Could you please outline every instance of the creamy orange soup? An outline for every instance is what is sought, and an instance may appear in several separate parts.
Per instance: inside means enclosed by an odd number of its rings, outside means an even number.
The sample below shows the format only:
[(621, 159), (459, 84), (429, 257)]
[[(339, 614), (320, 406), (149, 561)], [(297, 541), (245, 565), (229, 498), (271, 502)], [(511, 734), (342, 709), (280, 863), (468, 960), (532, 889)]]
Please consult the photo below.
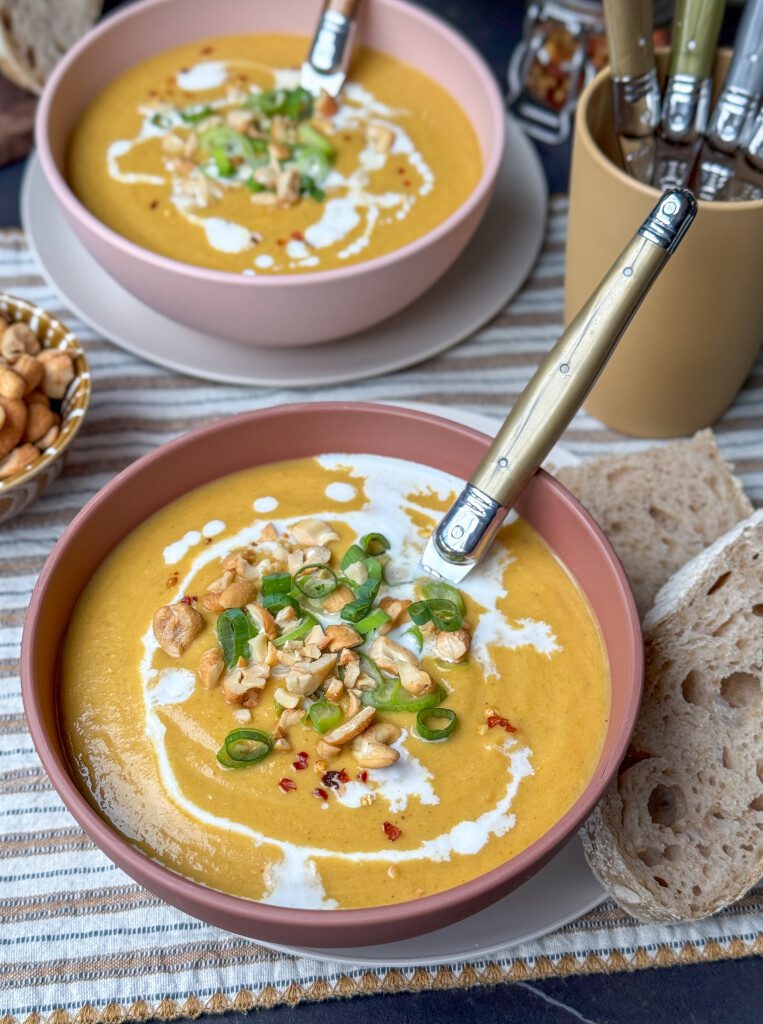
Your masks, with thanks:
[(163, 255), (209, 268), (248, 274), (279, 274), (331, 269), (389, 253), (430, 231), (461, 205), (478, 182), (483, 161), (474, 131), (461, 106), (438, 84), (414, 68), (377, 51), (359, 49), (338, 104), (324, 95), (315, 100), (300, 89), (298, 69), (309, 47), (307, 38), (287, 35), (239, 35), (201, 41), (154, 56), (119, 76), (93, 100), (75, 129), (68, 151), (68, 180), (79, 198), (100, 220), (130, 240)]
[(202, 487), (159, 512), (118, 545), (80, 596), (65, 642), (60, 679), (60, 714), (76, 774), (88, 799), (117, 830), (152, 857), (187, 877), (226, 892), (280, 905), (316, 908), (361, 907), (408, 900), (455, 886), (507, 861), (547, 831), (579, 797), (592, 776), (602, 748), (610, 705), (609, 669), (595, 617), (573, 580), (534, 530), (520, 518), (503, 527), (485, 562), (454, 592), (419, 577), (418, 560), (427, 536), (462, 484), (446, 474), (408, 462), (365, 455), (329, 455), (244, 471)]

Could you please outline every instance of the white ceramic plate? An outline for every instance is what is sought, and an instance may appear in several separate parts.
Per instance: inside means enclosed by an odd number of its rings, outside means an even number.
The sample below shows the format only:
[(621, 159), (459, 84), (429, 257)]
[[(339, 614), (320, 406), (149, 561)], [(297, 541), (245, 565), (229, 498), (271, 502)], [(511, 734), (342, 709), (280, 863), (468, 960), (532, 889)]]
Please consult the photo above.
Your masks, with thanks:
[(103, 270), (70, 230), (35, 157), (29, 161), (22, 187), (21, 206), (22, 224), (45, 278), (71, 310), (104, 337), (144, 359), (194, 377), (242, 385), (303, 387), (342, 383), (394, 371), (436, 355), (469, 335), (505, 306), (521, 286), (535, 262), (543, 239), (547, 200), (545, 177), (534, 149), (513, 120), (509, 118), (506, 151), (493, 200), (476, 235), (456, 264), (427, 294), (405, 310), (376, 327), (351, 338), (320, 345), (286, 349), (243, 346), (196, 332), (163, 316), (137, 300)]
[[(416, 938), (360, 948), (321, 949), (260, 943), (276, 950), (325, 962), (364, 966), (415, 966), (434, 965), (490, 956), (503, 952), (515, 945), (535, 939), (572, 921), (600, 904), (606, 893), (588, 868), (579, 838), (576, 834), (559, 854), (544, 868), (521, 887), (487, 909), (456, 924)], [(497, 420), (480, 415), (433, 405), (397, 402), (393, 404), (422, 410), (454, 420), (493, 436), (500, 424)], [(580, 460), (558, 445), (549, 456), (549, 463), (556, 466), (574, 464)]]

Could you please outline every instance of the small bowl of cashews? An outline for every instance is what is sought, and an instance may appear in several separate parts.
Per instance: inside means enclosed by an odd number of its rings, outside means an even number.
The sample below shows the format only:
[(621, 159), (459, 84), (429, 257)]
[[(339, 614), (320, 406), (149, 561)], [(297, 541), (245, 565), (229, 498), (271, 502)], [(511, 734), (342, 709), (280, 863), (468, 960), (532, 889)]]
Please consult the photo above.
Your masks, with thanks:
[(0, 523), (7, 521), (33, 502), (60, 473), (65, 461), (65, 454), (83, 419), (90, 398), (90, 374), (86, 357), (78, 340), (63, 324), (41, 309), (21, 299), (0, 293)]

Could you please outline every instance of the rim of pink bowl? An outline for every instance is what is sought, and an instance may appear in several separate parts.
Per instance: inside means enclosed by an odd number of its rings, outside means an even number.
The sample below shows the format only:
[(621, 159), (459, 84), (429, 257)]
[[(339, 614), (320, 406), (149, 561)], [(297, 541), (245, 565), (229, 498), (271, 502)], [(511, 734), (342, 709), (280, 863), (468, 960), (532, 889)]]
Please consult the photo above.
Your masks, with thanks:
[(127, 8), (110, 15), (88, 32), (59, 62), (43, 90), (35, 120), (35, 142), (44, 173), (58, 199), (71, 215), (82, 222), (105, 243), (119, 247), (134, 257), (162, 270), (185, 274), (191, 278), (246, 287), (290, 287), (300, 282), (319, 284), (327, 280), (336, 281), (367, 273), (417, 254), (448, 233), (480, 204), (494, 184), (505, 145), (505, 111), (502, 97), (492, 73), (478, 51), (459, 33), (439, 18), (403, 0), (373, 0), (378, 4), (398, 10), (422, 22), (448, 39), (451, 45), (473, 67), (491, 99), (491, 130), (495, 138), (495, 145), (485, 161), (480, 179), (472, 192), (456, 211), (430, 231), (404, 246), (384, 255), (346, 267), (280, 276), (256, 277), (205, 268), (160, 255), (131, 241), (105, 225), (80, 202), (59, 170), (48, 143), (47, 125), (51, 106), (60, 81), (83, 52), (123, 22), (140, 17), (147, 9), (178, 0), (140, 0)]
[[(367, 908), (324, 910), (293, 909), (231, 895), (196, 882), (157, 862), (128, 841), (89, 804), (74, 781), (64, 759), (59, 759), (48, 741), (37, 689), (33, 682), (34, 652), (42, 625), (37, 611), (61, 550), (67, 546), (72, 535), (82, 529), (100, 505), (114, 489), (139, 478), (146, 465), (184, 448), (192, 448), (199, 440), (233, 420), (250, 424), (282, 411), (297, 415), (319, 411), (332, 415), (352, 411), (377, 415), (392, 414), (415, 422), (440, 423), (471, 441), (487, 444), (490, 438), (478, 431), (425, 412), (369, 403), (338, 402), (334, 403), (301, 403), (283, 407), (272, 407), (225, 418), (196, 429), (150, 452), (117, 475), (86, 504), (62, 534), (48, 558), (32, 594), (23, 629), (20, 668), (22, 697), (29, 730), (43, 766), (70, 813), (111, 859), (163, 898), (168, 891), (185, 908), (192, 905), (202, 919), (228, 917), (227, 930), (236, 931), (235, 925), (243, 921), (277, 927), (324, 929), (327, 939), (340, 928), (404, 925), (418, 919), (433, 922), (418, 933), (435, 930), (451, 908), (472, 904), (475, 909), (444, 923), (464, 918), (501, 897), (490, 898), (491, 893), (537, 866), (563, 839), (579, 827), (603, 794), (615, 765), (622, 759), (633, 729), (640, 701), (643, 672), (643, 651), (639, 618), (626, 576), (612, 547), (589, 513), (564, 487), (542, 469), (538, 471), (543, 486), (553, 489), (572, 515), (583, 520), (591, 532), (592, 543), (610, 567), (614, 585), (624, 599), (627, 616), (625, 630), (633, 658), (628, 700), (618, 730), (618, 740), (606, 764), (597, 766), (597, 772), (582, 795), (552, 827), (525, 849), (495, 868), (464, 883), (419, 899)], [(327, 948), (348, 944), (328, 941)]]

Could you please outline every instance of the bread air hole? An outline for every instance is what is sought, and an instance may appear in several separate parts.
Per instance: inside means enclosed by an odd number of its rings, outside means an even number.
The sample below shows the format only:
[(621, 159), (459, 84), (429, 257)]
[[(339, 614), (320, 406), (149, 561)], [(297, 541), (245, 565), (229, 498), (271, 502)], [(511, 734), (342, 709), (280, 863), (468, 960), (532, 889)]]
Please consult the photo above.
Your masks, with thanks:
[(702, 688), (698, 677), (695, 671), (691, 670), (686, 676), (681, 684), (681, 691), (684, 698), (688, 703), (698, 705), (702, 703)]
[(760, 794), (752, 800), (749, 806), (751, 810), (761, 812), (759, 811), (763, 811), (763, 794)]
[(759, 617), (763, 617), (763, 603), (757, 603), (752, 606), (752, 611), (753, 615)]
[(732, 573), (728, 572), (721, 575), (712, 585), (707, 592), (708, 596), (714, 593), (723, 587)]
[(668, 786), (659, 783), (653, 789), (648, 799), (647, 808), (652, 821), (656, 824), (671, 828), (684, 817), (686, 810), (686, 801), (682, 790), (676, 785)]
[(738, 671), (723, 678), (720, 682), (720, 692), (722, 697), (730, 706), (735, 708), (750, 707), (760, 702), (761, 688), (760, 681), (757, 676), (751, 673)]
[(663, 510), (655, 506), (649, 506), (648, 511), (649, 516), (658, 524), (664, 526), (668, 526), (675, 521), (672, 516), (671, 516)]

